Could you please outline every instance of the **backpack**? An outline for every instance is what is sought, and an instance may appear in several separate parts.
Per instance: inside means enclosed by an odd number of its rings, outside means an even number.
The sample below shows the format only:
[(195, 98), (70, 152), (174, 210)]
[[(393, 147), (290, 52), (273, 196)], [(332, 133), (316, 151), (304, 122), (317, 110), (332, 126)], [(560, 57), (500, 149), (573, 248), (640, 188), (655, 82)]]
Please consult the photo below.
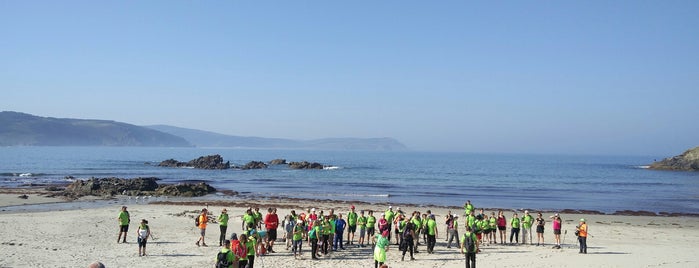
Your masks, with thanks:
[(247, 246), (241, 244), (239, 240), (232, 240), (231, 243), (231, 250), (233, 253), (237, 258), (245, 258), (247, 255)]
[(197, 228), (200, 224), (200, 221), (199, 220), (200, 216), (199, 215), (195, 217), (195, 225)]
[(229, 262), (227, 256), (230, 251), (227, 252), (219, 252), (217, 256), (217, 260), (216, 267), (219, 268), (227, 268), (231, 266), (233, 262)]
[(475, 252), (475, 242), (472, 237), (472, 233), (468, 233), (464, 234), (464, 246), (466, 250), (467, 253), (471, 253)]

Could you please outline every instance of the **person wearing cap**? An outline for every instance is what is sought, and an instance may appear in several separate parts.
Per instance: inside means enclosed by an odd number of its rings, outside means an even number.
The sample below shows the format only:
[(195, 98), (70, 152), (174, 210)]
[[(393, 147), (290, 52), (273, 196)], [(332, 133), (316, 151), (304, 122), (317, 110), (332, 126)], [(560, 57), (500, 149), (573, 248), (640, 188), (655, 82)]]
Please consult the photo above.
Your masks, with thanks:
[(223, 246), (223, 243), (226, 239), (226, 235), (228, 222), (229, 220), (229, 216), (227, 213), (227, 209), (225, 208), (220, 212), (222, 213), (218, 216), (217, 220), (219, 223), (220, 231), (219, 246)]
[(353, 244), (353, 241), (357, 227), (357, 223), (358, 217), (357, 213), (355, 211), (355, 206), (351, 204), (350, 209), (350, 210), (347, 214), (347, 224), (348, 228), (347, 235), (347, 239), (346, 244), (349, 245)]
[[(387, 221), (388, 225), (388, 230), (392, 229), (391, 228), (391, 224), (393, 221), (396, 215), (396, 214), (393, 210), (392, 206), (389, 205), (383, 216), (383, 218)], [(391, 238), (391, 234), (389, 230), (389, 232), (388, 239), (390, 243)]]
[(206, 247), (208, 246), (205, 242), (205, 234), (208, 221), (208, 216), (207, 218), (208, 209), (204, 208), (199, 216), (199, 225), (198, 227), (200, 232), (200, 236), (196, 243), (194, 243), (198, 246), (202, 246)]
[(554, 248), (560, 249), (561, 247), (561, 240), (560, 238), (562, 226), (563, 221), (562, 220), (558, 213), (554, 213), (556, 214), (550, 217), (553, 218), (552, 224), (554, 236), (555, 243)]
[[(372, 244), (375, 244), (375, 226), (377, 221), (375, 216), (373, 214), (373, 210), (369, 210), (367, 218), (367, 224), (366, 222), (367, 230), (367, 236), (372, 238)], [(368, 240), (367, 243), (368, 245)]]
[(583, 254), (587, 254), (587, 246), (586, 239), (588, 235), (588, 227), (586, 223), (585, 219), (580, 219), (580, 222), (576, 229), (578, 232), (578, 240), (580, 245), (580, 249), (579, 253)]
[(300, 257), (302, 253), (301, 252), (303, 237), (304, 230), (303, 221), (299, 219), (296, 224), (293, 228), (293, 233), (292, 237), (293, 243), (293, 247), (292, 247), (294, 255), (294, 258)]
[(532, 244), (532, 231), (531, 231), (534, 220), (534, 219), (530, 214), (528, 210), (525, 210), (525, 214), (522, 218), (522, 243), (527, 245), (527, 241), (531, 246)]
[(130, 222), (130, 215), (128, 211), (126, 206), (122, 206), (121, 210), (117, 218), (117, 221), (119, 222), (119, 226), (120, 232), (117, 241), (118, 244), (121, 239), (122, 233), (123, 235), (123, 242), (121, 243), (126, 243), (126, 235), (127, 235)]
[(252, 209), (250, 208), (249, 207), (246, 211), (246, 212), (242, 217), (242, 225), (241, 229), (244, 231), (247, 231), (250, 226), (255, 226), (255, 217)]

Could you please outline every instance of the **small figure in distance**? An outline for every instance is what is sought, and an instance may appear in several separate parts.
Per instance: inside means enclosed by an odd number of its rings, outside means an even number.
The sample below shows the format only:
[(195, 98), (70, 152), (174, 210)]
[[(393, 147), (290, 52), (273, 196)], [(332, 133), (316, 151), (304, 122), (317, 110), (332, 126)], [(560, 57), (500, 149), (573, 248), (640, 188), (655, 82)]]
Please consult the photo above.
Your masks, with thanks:
[(151, 235), (150, 229), (148, 225), (148, 221), (144, 219), (143, 218), (137, 230), (139, 253), (139, 257), (142, 256), (146, 256), (146, 245), (148, 237)]
[(120, 228), (119, 237), (118, 235), (117, 243), (119, 243), (122, 233), (123, 235), (123, 242), (121, 243), (126, 243), (126, 235), (127, 235), (130, 222), (130, 216), (126, 206), (122, 206), (121, 210), (117, 218)]

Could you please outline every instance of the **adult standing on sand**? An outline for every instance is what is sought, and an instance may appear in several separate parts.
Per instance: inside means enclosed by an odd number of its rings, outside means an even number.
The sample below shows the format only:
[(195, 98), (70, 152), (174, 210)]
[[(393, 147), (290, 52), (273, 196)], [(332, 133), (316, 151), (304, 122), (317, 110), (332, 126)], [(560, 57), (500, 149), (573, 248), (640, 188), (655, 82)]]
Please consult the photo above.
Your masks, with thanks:
[(268, 213), (265, 217), (264, 221), (267, 232), (267, 251), (274, 253), (276, 252), (272, 249), (277, 238), (277, 230), (279, 223), (279, 219), (277, 213), (277, 208), (268, 208)]
[(128, 211), (126, 206), (122, 206), (121, 210), (117, 218), (119, 225), (120, 230), (119, 235), (117, 241), (118, 244), (121, 239), (121, 235), (123, 234), (123, 243), (126, 243), (126, 234), (127, 236), (130, 220), (130, 215)]
[(227, 210), (228, 209), (224, 208), (219, 216), (217, 220), (219, 223), (220, 229), (219, 246), (223, 246), (223, 242), (227, 240), (226, 237), (227, 227), (229, 219), (229, 215), (227, 214)]
[(351, 204), (350, 210), (347, 214), (347, 227), (348, 225), (347, 239), (346, 244), (349, 245), (353, 244), (353, 242), (357, 226), (358, 215), (355, 211), (355, 206)]
[(375, 268), (377, 268), (382, 265), (386, 262), (386, 252), (389, 248), (390, 241), (389, 241), (388, 237), (390, 234), (390, 228), (389, 230), (385, 230), (380, 234), (375, 235), (377, 239), (376, 246), (374, 252)]
[(578, 232), (578, 238), (580, 246), (580, 251), (579, 253), (583, 254), (587, 254), (587, 246), (586, 239), (588, 235), (588, 227), (586, 223), (585, 219), (580, 219), (580, 223), (577, 227), (576, 229)]
[(461, 252), (465, 254), (466, 262), (465, 268), (476, 268), (476, 255), (479, 250), (479, 248), (476, 235), (473, 233), (471, 227), (466, 226), (466, 231), (462, 237), (460, 243)]
[(389, 231), (388, 239), (390, 243), (391, 237), (391, 232), (390, 234), (391, 225), (396, 215), (396, 214), (393, 210), (392, 206), (389, 205), (387, 210), (385, 211), (383, 219), (384, 218), (388, 224), (387, 227)]
[(530, 215), (528, 210), (525, 210), (525, 214), (522, 218), (522, 243), (525, 244), (529, 243), (531, 246), (532, 242), (532, 227), (534, 220), (532, 216)]
[(137, 238), (139, 250), (139, 257), (144, 256), (146, 256), (146, 246), (148, 237), (151, 235), (150, 229), (148, 225), (148, 221), (144, 219), (142, 219), (137, 231)]
[(427, 245), (427, 251), (430, 255), (434, 252), (434, 248), (435, 246), (438, 233), (437, 228), (437, 224), (435, 220), (435, 215), (431, 214), (427, 222), (427, 234), (428, 238)]
[(512, 218), (510, 222), (511, 232), (509, 241), (511, 245), (512, 243), (513, 237), (518, 245), (519, 243), (519, 238), (520, 224), (520, 220), (518, 217), (517, 213), (514, 213)]
[(552, 223), (555, 242), (554, 248), (556, 248), (560, 249), (561, 247), (561, 242), (560, 238), (562, 226), (562, 220), (557, 212), (554, 216), (551, 216), (553, 219)]
[(538, 247), (541, 243), (542, 247), (544, 244), (544, 235), (545, 221), (542, 217), (542, 215), (540, 212), (536, 214), (538, 215), (537, 216), (536, 220), (537, 226), (536, 230), (537, 234), (537, 245)]
[(205, 242), (205, 234), (208, 221), (208, 217), (207, 216), (208, 210), (205, 208), (203, 208), (200, 215), (198, 216), (199, 218), (199, 223), (198, 228), (200, 233), (200, 237), (199, 238), (195, 244), (198, 246), (202, 245), (200, 246), (208, 247), (208, 246)]
[(499, 233), (501, 244), (505, 244), (506, 242), (506, 233), (507, 221), (502, 210), (498, 210), (497, 226)]

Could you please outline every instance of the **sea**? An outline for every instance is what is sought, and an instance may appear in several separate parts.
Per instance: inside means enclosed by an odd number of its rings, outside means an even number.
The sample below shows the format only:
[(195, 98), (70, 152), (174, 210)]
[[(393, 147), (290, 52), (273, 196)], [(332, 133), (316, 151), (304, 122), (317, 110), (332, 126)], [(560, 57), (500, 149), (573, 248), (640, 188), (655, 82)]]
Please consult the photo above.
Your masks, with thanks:
[[(658, 171), (648, 169), (648, 165), (664, 156), (612, 156), (417, 152), (273, 150), (226, 148), (87, 147), (0, 147), (0, 187), (25, 187), (29, 185), (64, 184), (77, 179), (116, 177), (122, 178), (155, 177), (162, 179), (159, 183), (206, 182), (219, 189), (238, 191), (240, 195), (254, 198), (285, 197), (369, 202), (379, 204), (415, 204), (425, 206), (462, 206), (468, 199), (477, 207), (510, 209), (517, 210), (525, 208), (557, 212), (564, 209), (601, 211), (606, 214), (624, 210), (699, 214), (699, 172)], [(326, 166), (321, 170), (293, 170), (284, 165), (271, 166), (267, 169), (247, 170), (236, 169), (216, 170), (158, 167), (159, 162), (169, 159), (185, 161), (216, 153), (238, 167), (252, 161), (269, 161), (275, 159), (316, 162)], [(205, 197), (211, 199), (223, 199), (228, 197), (219, 194)]]

